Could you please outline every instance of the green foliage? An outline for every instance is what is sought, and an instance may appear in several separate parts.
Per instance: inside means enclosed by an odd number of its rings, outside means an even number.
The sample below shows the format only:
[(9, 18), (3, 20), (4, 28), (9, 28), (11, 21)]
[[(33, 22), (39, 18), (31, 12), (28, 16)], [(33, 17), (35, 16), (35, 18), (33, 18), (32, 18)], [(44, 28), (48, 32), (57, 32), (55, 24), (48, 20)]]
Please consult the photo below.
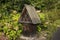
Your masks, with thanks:
[(41, 13), (37, 14), (39, 15), (40, 19), (42, 22), (46, 20), (45, 17), (46, 15), (43, 13)]
[[(11, 40), (15, 40), (18, 36), (20, 36), (21, 31), (22, 33), (22, 24), (20, 24), (19, 25), (18, 20), (20, 16), (20, 11), (21, 13), (23, 6), (24, 8), (24, 4), (29, 4), (33, 6), (37, 9), (41, 10), (43, 12), (38, 14), (40, 18), (41, 22), (41, 24), (37, 26), (37, 31), (39, 32), (43, 29), (47, 30), (48, 34), (48, 37), (47, 37), (49, 40), (52, 34), (56, 29), (57, 26), (60, 26), (60, 22), (59, 24), (60, 20), (60, 0), (0, 0), (0, 32), (4, 32), (7, 37)], [(13, 32), (14, 32), (14, 33), (13, 34)]]
[(44, 13), (40, 13), (37, 15), (39, 15), (41, 22), (40, 26), (39, 24), (38, 27), (38, 31), (41, 27), (41, 30), (43, 30), (47, 29), (48, 25), (47, 27), (48, 23), (46, 16), (48, 16)]
[[(47, 40), (51, 40), (51, 38), (54, 32), (56, 31), (57, 27), (60, 27), (60, 15), (59, 17), (60, 13), (59, 12), (60, 10), (56, 9), (52, 9), (54, 10), (46, 11), (44, 12), (39, 14), (39, 15), (41, 22), (40, 26), (38, 26), (38, 31), (42, 32), (40, 31), (44, 29), (45, 29), (47, 33)], [(40, 30), (40, 28), (41, 28), (41, 29)]]
[(48, 17), (48, 22), (49, 22), (47, 26), (48, 26), (47, 32), (48, 36), (47, 35), (47, 40), (51, 40), (51, 38), (54, 32), (56, 31), (57, 27), (59, 27), (60, 25), (59, 20), (60, 22), (60, 15), (59, 17), (60, 13), (59, 12), (60, 10), (56, 9), (51, 10), (53, 11), (49, 11), (45, 13), (48, 15), (47, 19)]
[[(8, 14), (4, 13), (6, 12), (2, 13), (0, 11), (1, 16), (0, 19), (1, 17), (0, 21), (0, 25), (1, 29), (0, 27), (0, 32), (3, 32), (10, 40), (14, 40), (19, 36), (20, 36), (21, 31), (22, 33), (22, 27), (21, 29), (22, 25), (20, 24), (18, 24), (18, 20), (20, 16), (20, 13), (16, 13), (18, 12), (14, 10), (10, 13), (6, 13)], [(2, 17), (2, 15), (3, 15), (3, 16)]]
[(4, 11), (2, 10), (10, 12), (12, 10), (18, 10), (16, 11), (21, 12), (24, 5), (25, 4), (29, 4), (35, 7), (35, 8), (43, 11), (44, 9), (44, 11), (47, 10), (56, 9), (54, 8), (60, 9), (60, 0), (1, 0), (0, 3), (1, 6), (0, 7), (1, 10)]
[(58, 21), (57, 19), (54, 23), (58, 25), (60, 25), (60, 18)]
[(39, 24), (37, 27), (37, 31), (40, 32), (41, 32), (41, 28)]

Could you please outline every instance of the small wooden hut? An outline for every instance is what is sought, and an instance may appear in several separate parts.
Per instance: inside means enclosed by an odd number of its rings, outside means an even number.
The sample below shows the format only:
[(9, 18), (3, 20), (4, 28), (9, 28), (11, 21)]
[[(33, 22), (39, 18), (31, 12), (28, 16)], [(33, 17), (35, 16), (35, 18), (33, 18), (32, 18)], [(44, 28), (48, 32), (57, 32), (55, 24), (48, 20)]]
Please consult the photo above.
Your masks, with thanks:
[(19, 19), (19, 24), (20, 22), (23, 26), (23, 33), (26, 34), (30, 34), (28, 35), (36, 33), (37, 27), (38, 24), (41, 23), (40, 19), (34, 7), (30, 5), (26, 5), (25, 3), (25, 5), (22, 12), (21, 17)]

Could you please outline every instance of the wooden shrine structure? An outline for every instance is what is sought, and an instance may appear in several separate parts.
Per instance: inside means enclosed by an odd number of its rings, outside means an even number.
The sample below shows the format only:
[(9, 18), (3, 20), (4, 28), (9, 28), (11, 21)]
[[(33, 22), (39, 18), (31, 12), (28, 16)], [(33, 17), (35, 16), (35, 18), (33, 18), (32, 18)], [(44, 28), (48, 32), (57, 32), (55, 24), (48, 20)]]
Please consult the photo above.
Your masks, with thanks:
[(23, 10), (22, 11), (21, 17), (19, 19), (19, 24), (20, 22), (23, 26), (23, 34), (26, 35), (24, 34), (28, 35), (35, 34), (37, 29), (37, 25), (41, 23), (40, 19), (34, 7), (30, 5), (26, 5), (25, 3)]

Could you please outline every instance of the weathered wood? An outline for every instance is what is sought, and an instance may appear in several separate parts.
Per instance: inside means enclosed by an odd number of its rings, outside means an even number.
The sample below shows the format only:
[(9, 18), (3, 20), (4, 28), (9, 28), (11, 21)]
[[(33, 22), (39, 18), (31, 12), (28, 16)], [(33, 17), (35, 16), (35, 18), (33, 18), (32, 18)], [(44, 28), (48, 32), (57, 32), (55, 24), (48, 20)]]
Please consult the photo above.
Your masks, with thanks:
[(36, 34), (37, 28), (37, 24), (40, 24), (41, 22), (39, 17), (34, 7), (30, 5), (25, 5), (25, 6), (22, 12), (21, 16), (19, 20), (19, 22), (23, 24), (23, 30), (22, 34), (28, 36)]
[(26, 8), (29, 15), (31, 19), (33, 24), (36, 24), (41, 22), (39, 17), (34, 7), (30, 5), (25, 5)]
[(30, 24), (32, 23), (28, 21), (19, 21), (22, 23), (29, 23), (27, 24), (31, 23)]
[(30, 36), (31, 35), (36, 34), (37, 28), (37, 26), (32, 24), (23, 24), (23, 30), (22, 34), (26, 36)]
[[(31, 23), (36, 24), (41, 23), (40, 19), (34, 7), (30, 5), (25, 5), (25, 6), (22, 12), (21, 17), (19, 20), (20, 24), (21, 23), (20, 19), (21, 21), (23, 17), (24, 18), (26, 19), (26, 18), (30, 20)], [(28, 18), (26, 17), (28, 14)], [(24, 20), (23, 19), (23, 21), (24, 21)]]

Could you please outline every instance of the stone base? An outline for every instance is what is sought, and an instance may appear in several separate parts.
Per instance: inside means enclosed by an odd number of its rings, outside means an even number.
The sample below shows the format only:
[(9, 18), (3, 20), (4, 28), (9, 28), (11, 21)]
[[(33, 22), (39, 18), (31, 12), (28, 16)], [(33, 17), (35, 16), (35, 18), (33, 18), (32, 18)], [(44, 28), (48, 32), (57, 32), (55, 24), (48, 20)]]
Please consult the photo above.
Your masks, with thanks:
[(21, 35), (20, 38), (20, 40), (37, 40), (39, 38), (37, 36), (33, 36), (32, 38), (32, 36), (28, 37)]
[(32, 37), (33, 36), (28, 37), (21, 35), (20, 38), (20, 40), (46, 40), (46, 38), (42, 36), (38, 36), (36, 35)]

